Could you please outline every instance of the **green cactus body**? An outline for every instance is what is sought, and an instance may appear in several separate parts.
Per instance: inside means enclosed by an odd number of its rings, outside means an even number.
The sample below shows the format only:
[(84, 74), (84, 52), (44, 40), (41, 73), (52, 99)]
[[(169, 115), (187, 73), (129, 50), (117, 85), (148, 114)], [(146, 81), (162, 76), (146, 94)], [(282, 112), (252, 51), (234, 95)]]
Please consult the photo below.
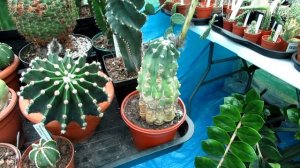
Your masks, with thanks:
[(14, 59), (14, 54), (11, 47), (8, 45), (4, 43), (0, 43), (0, 70), (5, 68), (10, 65), (13, 61)]
[(247, 29), (247, 33), (254, 34), (256, 34), (255, 29), (256, 31), (256, 21), (252, 21), (250, 25), (249, 25)]
[(141, 63), (142, 53), (143, 55), (142, 48), (142, 33), (140, 30), (146, 21), (146, 16), (140, 11), (144, 4), (144, 0), (128, 0), (124, 1), (116, 0), (108, 0), (106, 7), (106, 14), (107, 20), (113, 32), (116, 36), (116, 39), (123, 59), (125, 64), (125, 66), (128, 72), (136, 72), (140, 69)]
[(261, 24), (261, 29), (264, 30), (269, 30), (270, 28), (271, 22), (272, 14), (269, 8), (268, 10), (266, 10), (263, 20)]
[(283, 34), (282, 32), (281, 36), (286, 42), (293, 43), (300, 43), (300, 40), (297, 38), (295, 37), (298, 36), (300, 33), (300, 22), (296, 20), (298, 19), (296, 19), (294, 18), (290, 19), (285, 22)]
[(108, 39), (112, 39), (112, 33), (108, 23), (107, 23), (105, 15), (106, 11), (105, 9), (106, 3), (106, 1), (104, 0), (92, 0), (91, 3), (92, 8), (94, 13), (94, 17), (97, 25), (100, 30), (105, 33), (108, 38)]
[(138, 76), (138, 85), (137, 89), (140, 93), (140, 116), (144, 119), (146, 119), (147, 123), (152, 124), (160, 125), (164, 123), (164, 122), (168, 122), (174, 119), (176, 110), (175, 107), (176, 107), (179, 95), (179, 90), (180, 84), (177, 78), (177, 73), (178, 65), (177, 60), (179, 56), (179, 52), (175, 45), (172, 41), (160, 38), (150, 43), (148, 48), (143, 59), (142, 66)]
[(47, 141), (41, 138), (38, 144), (32, 144), (32, 149), (29, 153), (29, 157), (30, 161), (34, 163), (37, 168), (51, 168), (56, 167), (56, 163), (60, 160), (61, 156), (56, 143), (54, 140), (51, 140)]
[(9, 101), (9, 89), (8, 87), (4, 81), (0, 79), (0, 112), (6, 107)]
[(67, 40), (68, 36), (73, 30), (76, 24), (76, 20), (78, 17), (78, 11), (74, 0), (44, 0), (40, 1), (34, 0), (9, 0), (10, 11), (16, 23), (17, 30), (28, 40), (38, 45), (45, 45), (49, 43), (54, 37), (62, 41)]
[(15, 25), (10, 15), (9, 14), (7, 0), (1, 0), (0, 3), (0, 30), (10, 30), (15, 28)]
[(110, 79), (99, 74), (100, 64), (94, 62), (91, 64), (86, 63), (86, 58), (80, 56), (77, 60), (73, 60), (68, 50), (66, 56), (62, 58), (55, 54), (49, 54), (48, 59), (43, 59), (37, 58), (31, 62), (30, 67), (26, 73), (22, 74), (21, 81), (27, 84), (25, 87), (21, 87), (19, 95), (23, 98), (30, 100), (30, 105), (25, 111), (29, 113), (36, 112), (41, 112), (44, 116), (43, 123), (46, 124), (51, 121), (56, 120), (61, 123), (62, 134), (64, 134), (67, 126), (69, 122), (74, 121), (78, 123), (85, 129), (87, 125), (86, 120), (85, 122), (86, 115), (90, 115), (102, 117), (103, 113), (98, 105), (98, 103), (106, 101), (111, 101), (110, 98), (113, 95), (107, 95), (105, 88), (106, 84)]

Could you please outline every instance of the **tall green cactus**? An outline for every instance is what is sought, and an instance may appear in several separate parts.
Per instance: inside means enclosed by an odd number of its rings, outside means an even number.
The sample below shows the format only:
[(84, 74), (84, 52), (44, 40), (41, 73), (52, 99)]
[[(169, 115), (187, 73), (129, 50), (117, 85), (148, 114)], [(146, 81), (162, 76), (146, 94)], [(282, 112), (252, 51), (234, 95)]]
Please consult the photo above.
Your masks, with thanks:
[(99, 72), (100, 63), (96, 63), (88, 64), (85, 57), (79, 57), (75, 62), (67, 50), (66, 56), (63, 59), (56, 54), (49, 54), (48, 59), (43, 59), (37, 58), (31, 62), (30, 67), (22, 76), (21, 81), (27, 84), (25, 87), (21, 87), (19, 95), (23, 98), (30, 100), (30, 104), (26, 111), (28, 113), (40, 111), (44, 116), (43, 123), (46, 124), (51, 121), (56, 120), (61, 123), (62, 134), (64, 134), (67, 126), (69, 122), (74, 121), (78, 123), (85, 129), (88, 123), (85, 121), (86, 115), (90, 115), (102, 117), (103, 113), (98, 105), (99, 102), (107, 101), (111, 101), (110, 98), (113, 95), (107, 95), (105, 88), (106, 83), (111, 79), (101, 76)]
[(0, 43), (0, 70), (5, 68), (10, 65), (13, 61), (14, 59), (14, 54), (11, 47), (8, 45), (4, 43)]
[(34, 0), (8, 0), (11, 13), (16, 23), (16, 26), (19, 32), (29, 41), (39, 46), (48, 44), (53, 38), (57, 38), (62, 42), (68, 40), (68, 36), (73, 30), (76, 24), (76, 20), (78, 17), (78, 11), (74, 0), (44, 0), (40, 1)]
[(260, 27), (261, 27), (262, 30), (269, 30), (270, 28), (271, 22), (272, 14), (270, 10), (270, 8), (267, 8), (269, 9), (265, 11), (265, 14), (262, 22)]
[(51, 140), (47, 141), (41, 138), (38, 144), (32, 144), (32, 149), (29, 153), (29, 157), (30, 161), (34, 163), (37, 168), (52, 168), (56, 167), (56, 163), (60, 160), (61, 156), (56, 143), (54, 140)]
[(91, 0), (91, 5), (94, 13), (94, 17), (97, 25), (100, 30), (106, 35), (108, 39), (112, 39), (112, 30), (110, 28), (108, 23), (107, 22), (105, 14), (106, 12), (105, 8), (106, 6), (106, 0)]
[(179, 92), (178, 90), (180, 86), (179, 82), (177, 78), (177, 73), (178, 65), (177, 60), (179, 56), (179, 52), (176, 47), (176, 45), (171, 41), (160, 38), (150, 43), (148, 48), (143, 59), (142, 66), (138, 76), (138, 85), (137, 89), (140, 93), (140, 116), (144, 119), (146, 119), (147, 123), (159, 125), (163, 124), (164, 122), (168, 122), (174, 119), (176, 110), (177, 101), (179, 96)]
[(127, 70), (129, 72), (136, 72), (140, 69), (141, 63), (142, 53), (143, 55), (142, 48), (142, 33), (140, 30), (146, 21), (146, 16), (140, 11), (144, 4), (144, 0), (128, 0), (124, 1), (116, 0), (108, 0), (106, 7), (106, 14), (107, 20), (113, 32), (116, 36), (116, 40), (117, 42)]
[(8, 87), (4, 81), (0, 79), (0, 112), (5, 108), (8, 103), (9, 99), (9, 91)]
[(9, 14), (7, 0), (1, 0), (0, 3), (0, 30), (10, 30), (16, 27), (15, 26), (15, 25), (10, 15)]

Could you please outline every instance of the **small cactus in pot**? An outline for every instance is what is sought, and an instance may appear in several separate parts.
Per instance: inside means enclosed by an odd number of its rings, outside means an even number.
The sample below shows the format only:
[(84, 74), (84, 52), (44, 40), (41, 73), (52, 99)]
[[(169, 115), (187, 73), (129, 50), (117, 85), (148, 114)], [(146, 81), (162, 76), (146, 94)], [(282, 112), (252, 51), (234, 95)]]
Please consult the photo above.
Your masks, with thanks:
[(14, 54), (11, 47), (8, 45), (4, 43), (0, 43), (0, 70), (1, 70), (5, 68), (11, 64), (13, 62), (14, 58)]
[(8, 87), (4, 81), (0, 79), (0, 112), (6, 107), (9, 101), (9, 89)]

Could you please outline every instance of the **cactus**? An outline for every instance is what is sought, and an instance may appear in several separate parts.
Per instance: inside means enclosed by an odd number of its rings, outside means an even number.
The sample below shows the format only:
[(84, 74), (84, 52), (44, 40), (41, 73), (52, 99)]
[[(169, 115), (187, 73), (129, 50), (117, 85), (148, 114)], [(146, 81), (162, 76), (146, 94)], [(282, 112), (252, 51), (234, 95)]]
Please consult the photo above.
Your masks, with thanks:
[(106, 7), (106, 14), (107, 20), (113, 32), (116, 36), (116, 40), (118, 44), (121, 54), (125, 64), (125, 66), (128, 72), (136, 72), (140, 69), (141, 63), (142, 53), (143, 55), (142, 48), (142, 33), (140, 30), (146, 21), (146, 16), (140, 11), (144, 5), (144, 0), (128, 0), (124, 1), (116, 0), (108, 0)]
[(9, 101), (9, 91), (8, 87), (4, 81), (0, 79), (0, 112), (6, 107)]
[(41, 138), (38, 144), (32, 144), (32, 149), (29, 153), (29, 157), (30, 161), (34, 163), (37, 168), (43, 168), (56, 167), (56, 163), (60, 160), (61, 156), (56, 143), (54, 140), (49, 140), (47, 141)]
[(266, 10), (263, 20), (260, 27), (262, 30), (269, 30), (270, 28), (271, 22), (272, 14), (269, 8), (268, 10)]
[(68, 35), (72, 32), (76, 24), (76, 20), (78, 17), (78, 11), (74, 0), (45, 0), (41, 1), (33, 0), (9, 0), (9, 8), (15, 21), (18, 31), (29, 41), (33, 43), (38, 46), (42, 46), (48, 44), (53, 38), (57, 38), (61, 42), (67, 41), (69, 37)]
[(144, 119), (146, 119), (147, 123), (152, 124), (160, 125), (164, 123), (173, 120), (175, 116), (177, 101), (179, 96), (179, 92), (178, 90), (180, 86), (179, 82), (177, 78), (177, 73), (178, 65), (177, 60), (179, 56), (179, 52), (177, 49), (175, 44), (171, 41), (160, 38), (150, 43), (148, 48), (143, 59), (142, 67), (138, 75), (138, 85), (137, 89), (140, 93), (140, 116)]
[(1, 0), (0, 3), (0, 30), (10, 30), (15, 28), (15, 25), (10, 15), (9, 14), (7, 2), (7, 0)]
[(300, 3), (293, 3), (288, 11), (287, 16), (287, 20), (289, 20), (293, 18), (298, 18), (296, 17), (300, 16)]
[(282, 32), (281, 36), (283, 40), (289, 43), (300, 43), (300, 40), (297, 38), (296, 38), (300, 33), (300, 15), (298, 19), (294, 18), (290, 19), (286, 21), (284, 27), (283, 26), (284, 31)]
[(254, 19), (248, 27), (247, 26), (246, 32), (250, 34), (256, 34), (256, 22)]
[(37, 112), (38, 111), (42, 113), (44, 117), (42, 121), (45, 125), (51, 121), (56, 120), (61, 123), (61, 132), (63, 135), (69, 122), (74, 121), (80, 124), (83, 130), (86, 128), (87, 124), (85, 120), (86, 115), (90, 115), (102, 117), (103, 113), (98, 105), (99, 102), (107, 101), (111, 101), (109, 97), (113, 95), (107, 95), (105, 88), (106, 83), (111, 79), (101, 76), (98, 71), (99, 71), (100, 63), (96, 63), (88, 64), (85, 57), (80, 57), (76, 60), (73, 60), (68, 49), (64, 58), (59, 57), (57, 54), (50, 54), (47, 59), (36, 58), (31, 62), (30, 67), (27, 72), (22, 74), (21, 81), (27, 84), (25, 87), (21, 87), (19, 95), (23, 98), (30, 100), (30, 104), (26, 110), (27, 113)]
[(14, 54), (11, 47), (8, 45), (4, 43), (0, 43), (0, 70), (5, 68), (10, 65), (13, 61), (14, 59)]

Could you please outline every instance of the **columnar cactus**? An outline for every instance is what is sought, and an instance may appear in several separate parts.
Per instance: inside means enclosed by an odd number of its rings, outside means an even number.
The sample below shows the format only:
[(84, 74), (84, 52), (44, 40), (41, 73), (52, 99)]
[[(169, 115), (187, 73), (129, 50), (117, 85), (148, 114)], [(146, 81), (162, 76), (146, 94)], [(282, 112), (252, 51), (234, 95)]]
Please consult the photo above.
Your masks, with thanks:
[(10, 65), (13, 61), (14, 59), (14, 54), (11, 47), (8, 45), (4, 43), (0, 43), (0, 70), (5, 68)]
[(142, 66), (139, 73), (138, 78), (138, 85), (137, 89), (140, 93), (140, 114), (141, 118), (146, 119), (147, 123), (152, 124), (160, 125), (164, 123), (164, 122), (168, 122), (174, 119), (176, 110), (175, 108), (178, 103), (179, 89), (180, 85), (177, 77), (177, 73), (178, 65), (177, 60), (179, 56), (179, 52), (176, 47), (173, 41), (168, 40), (161, 38), (150, 43), (148, 48), (143, 59)]
[(248, 26), (246, 30), (248, 32), (246, 33), (252, 34), (256, 34), (256, 21), (252, 21), (250, 25)]
[(91, 4), (94, 14), (95, 21), (98, 27), (101, 31), (105, 33), (105, 35), (109, 38), (107, 39), (112, 39), (112, 31), (109, 26), (108, 21), (107, 23), (105, 14), (106, 12), (105, 8), (106, 4), (106, 0), (91, 0)]
[(0, 3), (0, 30), (10, 30), (14, 28), (15, 26), (15, 25), (10, 15), (9, 14), (7, 2), (7, 0), (1, 0)]
[(120, 51), (125, 64), (125, 66), (128, 72), (136, 72), (140, 69), (142, 56), (143, 52), (142, 51), (142, 33), (140, 30), (146, 21), (146, 17), (141, 11), (144, 5), (144, 0), (121, 0), (123, 1), (117, 0), (108, 0), (106, 7), (106, 14), (107, 20), (110, 25), (110, 27), (115, 35), (117, 40)]
[(51, 121), (56, 120), (61, 123), (62, 134), (66, 133), (65, 129), (69, 122), (74, 121), (78, 123), (85, 129), (87, 125), (86, 120), (85, 122), (86, 115), (90, 115), (102, 117), (103, 113), (98, 105), (98, 103), (106, 101), (111, 101), (109, 97), (113, 95), (106, 95), (105, 86), (109, 79), (99, 74), (100, 63), (96, 63), (88, 64), (85, 57), (80, 57), (76, 60), (73, 60), (68, 50), (66, 55), (63, 59), (56, 54), (49, 54), (48, 59), (43, 59), (37, 58), (32, 61), (29, 68), (26, 73), (22, 74), (21, 81), (26, 83), (26, 86), (20, 88), (21, 92), (19, 93), (21, 98), (30, 99), (30, 105), (25, 111), (29, 113), (36, 112), (41, 112), (44, 116), (43, 123), (46, 124)]
[(34, 163), (37, 168), (45, 168), (56, 167), (56, 163), (60, 160), (61, 156), (56, 143), (54, 140), (51, 140), (47, 141), (41, 138), (38, 144), (32, 144), (32, 149), (29, 153), (29, 157), (30, 161)]
[(78, 17), (78, 11), (74, 0), (9, 0), (9, 5), (10, 11), (16, 23), (17, 30), (28, 40), (38, 45), (45, 45), (50, 42), (54, 38), (58, 39), (63, 42), (73, 30), (76, 24), (76, 20)]
[(0, 79), (0, 112), (5, 108), (8, 103), (9, 99), (9, 91), (8, 87), (4, 81)]

